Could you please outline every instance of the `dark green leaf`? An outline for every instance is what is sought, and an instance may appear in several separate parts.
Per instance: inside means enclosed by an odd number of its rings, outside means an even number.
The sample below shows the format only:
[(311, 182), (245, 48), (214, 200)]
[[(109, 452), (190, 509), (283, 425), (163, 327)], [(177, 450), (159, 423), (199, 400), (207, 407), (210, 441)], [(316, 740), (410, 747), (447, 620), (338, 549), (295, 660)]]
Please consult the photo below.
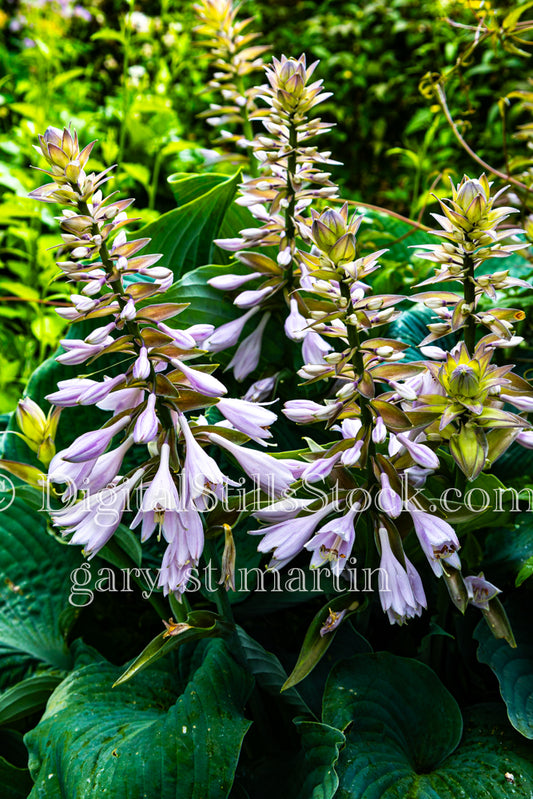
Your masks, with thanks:
[(230, 791), (243, 738), (251, 723), (244, 717), (244, 705), (251, 690), (252, 680), (234, 661), (221, 641), (213, 641), (206, 651), (205, 659), (184, 685), (172, 670), (153, 669), (139, 676), (134, 683), (110, 689), (122, 670), (108, 663), (90, 665), (72, 672), (51, 697), (46, 712), (38, 726), (24, 738), (29, 751), (29, 767), (36, 784), (30, 798), (61, 796), (92, 799), (97, 796), (108, 796), (114, 799), (139, 799), (144, 796), (160, 799), (225, 799)]
[[(158, 219), (139, 230), (137, 234), (139, 238), (144, 237), (152, 238), (147, 251), (154, 253), (162, 253), (163, 257), (158, 265), (171, 268), (177, 280), (184, 273), (198, 266), (213, 262), (214, 242), (225, 214), (233, 198), (240, 179), (240, 172), (183, 205), (163, 215)], [(194, 176), (188, 180), (195, 180)]]
[(208, 611), (192, 611), (188, 616), (181, 629), (179, 624), (175, 635), (169, 635), (165, 631), (154, 638), (126, 670), (116, 681), (116, 685), (127, 682), (135, 675), (165, 656), (184, 643), (201, 639), (219, 636), (228, 631), (227, 624), (215, 614)]
[[(287, 690), (302, 681), (314, 668), (324, 655), (334, 639), (337, 627), (333, 626), (336, 620), (339, 623), (357, 609), (360, 603), (354, 599), (354, 594), (348, 593), (330, 600), (315, 616), (307, 631), (295, 666), (289, 677), (283, 686), (282, 690)], [(323, 634), (320, 634), (329, 621), (331, 629)], [(337, 614), (345, 612), (342, 618)]]
[[(354, 656), (334, 668), (327, 686), (324, 702), (324, 721), (345, 732), (346, 742), (336, 767), (340, 783), (335, 799), (405, 799), (411, 797), (418, 799), (501, 799), (510, 796), (529, 797), (533, 786), (533, 754), (529, 746), (524, 746), (495, 708), (482, 706), (470, 713), (464, 730), (459, 706), (431, 670), (417, 661), (384, 653)], [(507, 781), (505, 773), (512, 775), (513, 787)]]
[(326, 724), (299, 719), (295, 721), (302, 743), (302, 751), (293, 769), (294, 777), (294, 793), (290, 794), (297, 799), (333, 799), (338, 786), (339, 781), (335, 768), (339, 755), (339, 748), (345, 743), (345, 737), (341, 731)]
[(511, 648), (505, 640), (494, 638), (484, 620), (477, 626), (474, 636), (479, 642), (477, 656), (479, 661), (488, 665), (499, 679), (501, 693), (506, 705), (509, 718), (514, 727), (527, 738), (533, 739), (533, 643), (531, 639), (531, 602), (524, 604), (526, 601), (522, 594), (518, 594), (506, 606), (517, 644), (516, 648)]
[(4, 726), (44, 708), (50, 695), (64, 678), (64, 674), (56, 672), (48, 672), (41, 674), (37, 674), (20, 682), (3, 692), (0, 696), (0, 725)]
[[(282, 688), (287, 679), (287, 675), (276, 655), (266, 650), (255, 640), (245, 632), (242, 628), (238, 627), (237, 632), (250, 672), (254, 675), (259, 686), (278, 699)], [(283, 699), (294, 708), (297, 713), (309, 715), (309, 709), (295, 688), (288, 688), (283, 695)]]
[(21, 662), (39, 661), (60, 669), (70, 669), (71, 657), (60, 629), (59, 621), (62, 612), (68, 605), (72, 571), (80, 565), (81, 557), (77, 549), (59, 544), (46, 530), (46, 516), (29, 509), (17, 496), (11, 506), (0, 514), (0, 644), (3, 653), (17, 654)]

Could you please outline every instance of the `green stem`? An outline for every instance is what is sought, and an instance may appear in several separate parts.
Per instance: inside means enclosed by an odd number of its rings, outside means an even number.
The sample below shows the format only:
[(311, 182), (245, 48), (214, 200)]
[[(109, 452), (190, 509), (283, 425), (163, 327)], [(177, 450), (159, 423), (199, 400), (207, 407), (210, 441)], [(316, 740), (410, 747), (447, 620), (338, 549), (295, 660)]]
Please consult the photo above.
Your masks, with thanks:
[(471, 357), (475, 348), (475, 326), (476, 324), (474, 315), (475, 305), (474, 261), (473, 257), (469, 254), (465, 254), (464, 260), (465, 274), (463, 286), (464, 292), (464, 302), (471, 307), (471, 311), (467, 317), (465, 327), (464, 342)]
[[(362, 377), (365, 370), (360, 337), (357, 327), (346, 322), (348, 341), (353, 352), (352, 359), (352, 364), (355, 377)], [(361, 394), (359, 396), (359, 403), (361, 411), (361, 422), (364, 430), (371, 430), (373, 425), (373, 417), (369, 405), (369, 400)], [(354, 311), (349, 286), (341, 279), (339, 279), (341, 294), (347, 300), (346, 317), (350, 316)], [(369, 484), (372, 484), (373, 478), (373, 474), (370, 457), (367, 462)], [(375, 445), (370, 437), (369, 448), (369, 455), (372, 456), (375, 452)]]
[[(247, 141), (252, 141), (254, 137), (254, 133), (248, 111), (247, 105), (245, 104), (242, 109), (243, 119), (243, 132)], [(258, 173), (257, 162), (254, 156), (254, 147), (251, 146), (247, 148), (248, 150), (248, 158), (251, 177), (257, 177)], [(237, 89), (241, 97), (245, 97), (245, 91), (244, 80), (242, 76), (239, 76), (236, 80)]]
[[(103, 241), (99, 248), (99, 254), (108, 275), (111, 276), (114, 270), (114, 266), (109, 254), (106, 242)], [(123, 296), (123, 288), (120, 276), (114, 279), (109, 281), (109, 284), (117, 296), (117, 301), (121, 309), (125, 307), (127, 303)], [(142, 338), (138, 324), (131, 321), (126, 321), (125, 326), (127, 330), (134, 339), (134, 343), (140, 341), (142, 347)], [(78, 203), (78, 209), (82, 215), (92, 217), (86, 201), (83, 200)], [(91, 226), (91, 231), (93, 235), (99, 235), (100, 231), (96, 222)], [(71, 184), (74, 189), (78, 190), (77, 184)]]
[[(288, 245), (293, 249), (292, 245), (295, 239), (295, 226), (294, 219), (296, 200), (293, 180), (296, 170), (297, 160), (298, 133), (291, 114), (289, 124), (289, 145), (291, 149), (288, 157), (287, 168), (287, 190), (288, 204), (285, 216), (285, 230)], [(292, 259), (288, 269), (288, 289), (291, 290), (293, 281), (294, 262)]]
[(215, 578), (217, 579), (216, 590), (214, 598), (219, 615), (232, 624), (234, 624), (234, 620), (233, 613), (226, 589), (223, 585), (218, 583), (218, 579), (222, 573), (214, 539), (206, 537), (204, 545), (204, 558), (207, 564), (211, 563), (212, 568), (214, 565)]

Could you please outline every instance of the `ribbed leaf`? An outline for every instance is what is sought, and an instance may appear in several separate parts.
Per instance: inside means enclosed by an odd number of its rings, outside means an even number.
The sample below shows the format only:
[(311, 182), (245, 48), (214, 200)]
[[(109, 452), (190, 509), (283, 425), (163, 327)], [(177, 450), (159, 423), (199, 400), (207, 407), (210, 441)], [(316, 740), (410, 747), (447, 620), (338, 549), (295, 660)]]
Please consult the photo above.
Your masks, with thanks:
[(345, 743), (345, 738), (342, 732), (328, 725), (299, 719), (295, 722), (302, 741), (302, 752), (294, 768), (295, 782), (294, 794), (295, 799), (333, 799), (339, 783), (338, 777), (335, 768), (339, 755), (339, 748)]
[[(176, 279), (186, 272), (198, 266), (211, 263), (213, 259), (214, 246), (213, 241), (218, 235), (219, 229), (226, 212), (234, 197), (240, 178), (240, 172), (213, 186), (198, 196), (191, 195), (194, 199), (163, 215), (154, 222), (147, 225), (136, 233), (136, 238), (149, 237), (151, 241), (145, 252), (160, 253), (164, 256), (157, 265), (171, 267)], [(185, 191), (187, 181), (191, 181), (196, 185), (195, 175), (180, 184)]]
[(477, 627), (474, 636), (479, 642), (477, 656), (479, 661), (488, 665), (499, 679), (501, 693), (506, 705), (509, 718), (513, 726), (528, 739), (533, 739), (533, 642), (531, 638), (531, 604), (524, 606), (525, 599), (520, 592), (506, 607), (517, 644), (516, 648), (511, 648), (505, 640), (495, 638), (485, 622), (481, 621)]
[[(340, 783), (335, 799), (450, 799), (503, 799), (508, 796), (529, 797), (533, 788), (533, 751), (508, 725), (495, 706), (481, 706), (469, 713), (464, 730), (459, 706), (431, 670), (419, 662), (385, 653), (358, 655), (338, 665), (331, 674), (324, 700), (324, 721), (346, 733), (346, 746), (342, 749), (336, 769)], [(513, 781), (512, 788), (506, 778), (507, 773)]]
[(93, 799), (97, 796), (107, 796), (116, 799), (139, 799), (144, 796), (162, 799), (225, 799), (230, 791), (243, 738), (250, 724), (244, 716), (243, 708), (251, 688), (251, 679), (231, 657), (222, 642), (214, 641), (207, 650), (205, 658), (184, 687), (176, 674), (170, 671), (152, 670), (139, 675), (130, 683), (110, 689), (122, 670), (108, 663), (93, 664), (72, 672), (51, 697), (46, 712), (38, 726), (24, 738), (29, 751), (29, 767), (36, 784), (30, 795), (31, 799), (60, 796)]
[(6, 656), (17, 655), (16, 661), (28, 663), (38, 661), (60, 669), (68, 669), (71, 665), (71, 658), (61, 630), (60, 618), (63, 611), (69, 607), (68, 600), (71, 572), (81, 563), (81, 556), (77, 549), (59, 545), (46, 531), (46, 516), (30, 509), (16, 497), (13, 504), (0, 514), (0, 665)]

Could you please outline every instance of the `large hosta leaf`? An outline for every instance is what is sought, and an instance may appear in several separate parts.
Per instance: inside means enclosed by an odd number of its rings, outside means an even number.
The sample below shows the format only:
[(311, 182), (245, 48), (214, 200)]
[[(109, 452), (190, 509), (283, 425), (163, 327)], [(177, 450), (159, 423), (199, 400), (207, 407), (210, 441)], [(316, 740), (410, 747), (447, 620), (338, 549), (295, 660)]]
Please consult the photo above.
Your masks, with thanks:
[(204, 660), (187, 682), (180, 679), (179, 673), (157, 669), (141, 673), (129, 683), (110, 689), (123, 669), (107, 663), (98, 663), (73, 671), (52, 696), (40, 724), (24, 738), (30, 754), (29, 767), (36, 784), (30, 795), (31, 799), (65, 796), (86, 799), (103, 796), (119, 799), (139, 799), (143, 797), (162, 799), (222, 799), (229, 795), (243, 738), (250, 724), (244, 716), (243, 709), (253, 681), (232, 658), (221, 641), (214, 641), (207, 648)]
[(516, 648), (511, 648), (505, 640), (495, 638), (484, 621), (480, 622), (475, 632), (475, 637), (479, 642), (477, 656), (479, 661), (488, 665), (495, 673), (499, 680), (501, 693), (506, 705), (509, 718), (514, 727), (528, 739), (533, 739), (533, 642), (531, 636), (531, 603), (524, 604), (524, 598), (521, 592), (506, 606), (517, 644)]
[(79, 550), (60, 545), (46, 531), (46, 516), (32, 510), (17, 497), (14, 502), (0, 514), (0, 669), (5, 660), (5, 667), (10, 669), (19, 664), (40, 662), (61, 669), (68, 669), (71, 665), (71, 656), (64, 639), (63, 623), (65, 612), (69, 607), (68, 598), (71, 586), (70, 573), (82, 562)]
[[(177, 173), (167, 178), (173, 192), (178, 207), (190, 202), (206, 192), (228, 180), (228, 175), (213, 173), (204, 173), (193, 175), (186, 173)], [(238, 237), (240, 230), (259, 226), (260, 222), (251, 214), (248, 208), (231, 203), (227, 209), (217, 235), (218, 239)], [(234, 258), (234, 254), (216, 247), (215, 250), (217, 263), (225, 264)]]
[[(188, 202), (162, 216), (158, 219), (139, 230), (135, 237), (148, 237), (152, 239), (146, 251), (163, 254), (159, 265), (166, 266), (172, 269), (177, 280), (184, 272), (201, 265), (211, 263), (213, 259), (214, 246), (213, 240), (217, 237), (221, 223), (234, 197), (240, 178), (240, 172), (231, 177), (210, 187), (206, 184), (207, 191), (201, 194)], [(195, 181), (194, 175), (188, 180)], [(186, 189), (186, 180), (183, 185)]]
[[(533, 748), (516, 735), (494, 707), (481, 706), (468, 715), (464, 731), (461, 713), (456, 702), (430, 669), (417, 661), (384, 653), (354, 656), (334, 668), (327, 686), (324, 701), (324, 722), (345, 732), (346, 742), (336, 767), (340, 783), (335, 799), (403, 799), (410, 797), (421, 799), (501, 799), (510, 796), (529, 798), (533, 789)], [(512, 778), (514, 782), (512, 789), (508, 780)]]
[(228, 175), (217, 173), (204, 173), (194, 174), (183, 172), (170, 175), (167, 179), (175, 199), (177, 208), (189, 203), (228, 180)]

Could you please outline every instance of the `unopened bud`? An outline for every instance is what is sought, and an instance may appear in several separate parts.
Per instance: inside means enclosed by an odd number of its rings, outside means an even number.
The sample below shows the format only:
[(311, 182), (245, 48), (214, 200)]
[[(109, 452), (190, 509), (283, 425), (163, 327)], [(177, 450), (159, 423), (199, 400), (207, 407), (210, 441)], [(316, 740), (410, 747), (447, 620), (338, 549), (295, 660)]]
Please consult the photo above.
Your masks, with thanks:
[(224, 548), (221, 565), (221, 576), (219, 582), (222, 585), (228, 590), (236, 591), (235, 582), (236, 549), (232, 533), (232, 529), (228, 524), (224, 524), (225, 543)]

